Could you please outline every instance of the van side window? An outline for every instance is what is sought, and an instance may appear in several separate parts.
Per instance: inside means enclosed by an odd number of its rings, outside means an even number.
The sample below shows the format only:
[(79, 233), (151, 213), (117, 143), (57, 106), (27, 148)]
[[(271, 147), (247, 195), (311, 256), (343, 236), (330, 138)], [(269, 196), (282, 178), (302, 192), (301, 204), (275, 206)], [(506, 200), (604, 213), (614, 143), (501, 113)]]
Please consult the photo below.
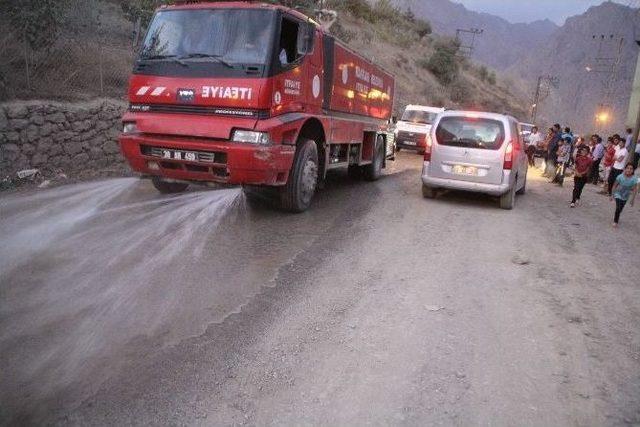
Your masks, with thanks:
[(294, 62), (302, 56), (298, 52), (298, 42), (300, 35), (300, 24), (292, 20), (283, 17), (282, 22), (278, 54), (279, 61), (282, 67)]

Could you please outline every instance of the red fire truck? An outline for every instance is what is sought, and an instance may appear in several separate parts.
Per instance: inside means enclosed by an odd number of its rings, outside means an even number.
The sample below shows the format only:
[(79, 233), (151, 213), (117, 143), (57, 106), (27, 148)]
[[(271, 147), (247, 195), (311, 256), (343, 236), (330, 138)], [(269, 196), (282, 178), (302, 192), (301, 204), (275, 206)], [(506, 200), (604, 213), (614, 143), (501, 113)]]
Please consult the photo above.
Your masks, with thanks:
[(331, 169), (346, 167), (363, 174), (368, 180), (377, 180), (393, 152), (393, 134), (386, 130), (392, 113), (394, 92), (394, 77), (352, 51), (309, 18), (294, 10), (275, 5), (250, 2), (189, 2), (161, 7), (156, 11), (145, 38), (129, 84), (129, 107), (123, 118), (123, 132), (119, 140), (124, 155), (133, 169), (146, 177), (151, 177), (156, 188), (162, 193), (183, 192), (191, 182), (211, 182), (242, 184), (244, 188), (276, 187), (282, 208), (299, 213), (308, 208), (317, 187)]

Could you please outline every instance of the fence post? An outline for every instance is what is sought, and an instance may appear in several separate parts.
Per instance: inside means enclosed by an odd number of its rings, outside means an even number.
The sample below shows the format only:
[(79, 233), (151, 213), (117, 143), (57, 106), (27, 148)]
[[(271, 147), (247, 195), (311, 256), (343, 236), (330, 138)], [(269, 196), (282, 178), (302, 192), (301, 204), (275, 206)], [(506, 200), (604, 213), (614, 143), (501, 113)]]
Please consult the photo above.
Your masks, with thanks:
[(26, 27), (25, 27), (23, 35), (24, 45), (24, 54), (25, 70), (26, 82), (27, 90), (31, 91), (30, 80), (29, 66), (28, 49), (28, 44)]
[(104, 84), (103, 69), (103, 65), (104, 47), (102, 46), (100, 47), (99, 58), (99, 68), (100, 88), (100, 92), (101, 96), (104, 96)]

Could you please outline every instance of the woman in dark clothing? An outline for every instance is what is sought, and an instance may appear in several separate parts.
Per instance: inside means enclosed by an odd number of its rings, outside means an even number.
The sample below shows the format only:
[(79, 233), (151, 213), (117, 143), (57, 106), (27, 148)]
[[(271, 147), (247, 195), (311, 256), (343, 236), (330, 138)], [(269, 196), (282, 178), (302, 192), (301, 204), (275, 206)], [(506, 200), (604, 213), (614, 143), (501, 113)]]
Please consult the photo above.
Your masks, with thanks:
[(577, 202), (579, 202), (585, 185), (586, 185), (589, 175), (590, 170), (593, 164), (593, 159), (589, 152), (589, 148), (584, 145), (579, 147), (575, 160), (574, 186), (572, 202), (571, 201), (570, 207), (574, 208)]

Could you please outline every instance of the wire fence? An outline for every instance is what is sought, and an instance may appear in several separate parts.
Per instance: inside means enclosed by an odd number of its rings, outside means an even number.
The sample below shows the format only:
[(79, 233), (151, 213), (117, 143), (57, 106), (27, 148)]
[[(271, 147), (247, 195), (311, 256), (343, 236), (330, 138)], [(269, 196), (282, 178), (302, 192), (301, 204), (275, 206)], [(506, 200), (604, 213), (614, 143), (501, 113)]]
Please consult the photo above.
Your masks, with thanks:
[(123, 98), (126, 92), (127, 83), (135, 56), (135, 49), (132, 42), (134, 25), (123, 18), (121, 10), (109, 4), (90, 0), (78, 1), (71, 9), (64, 25), (52, 43), (44, 43), (41, 48), (37, 44), (27, 42), (25, 37), (21, 37), (17, 30), (0, 21), (3, 27), (9, 29), (0, 34), (0, 100), (27, 99), (49, 99), (68, 100), (89, 99), (100, 97)]

